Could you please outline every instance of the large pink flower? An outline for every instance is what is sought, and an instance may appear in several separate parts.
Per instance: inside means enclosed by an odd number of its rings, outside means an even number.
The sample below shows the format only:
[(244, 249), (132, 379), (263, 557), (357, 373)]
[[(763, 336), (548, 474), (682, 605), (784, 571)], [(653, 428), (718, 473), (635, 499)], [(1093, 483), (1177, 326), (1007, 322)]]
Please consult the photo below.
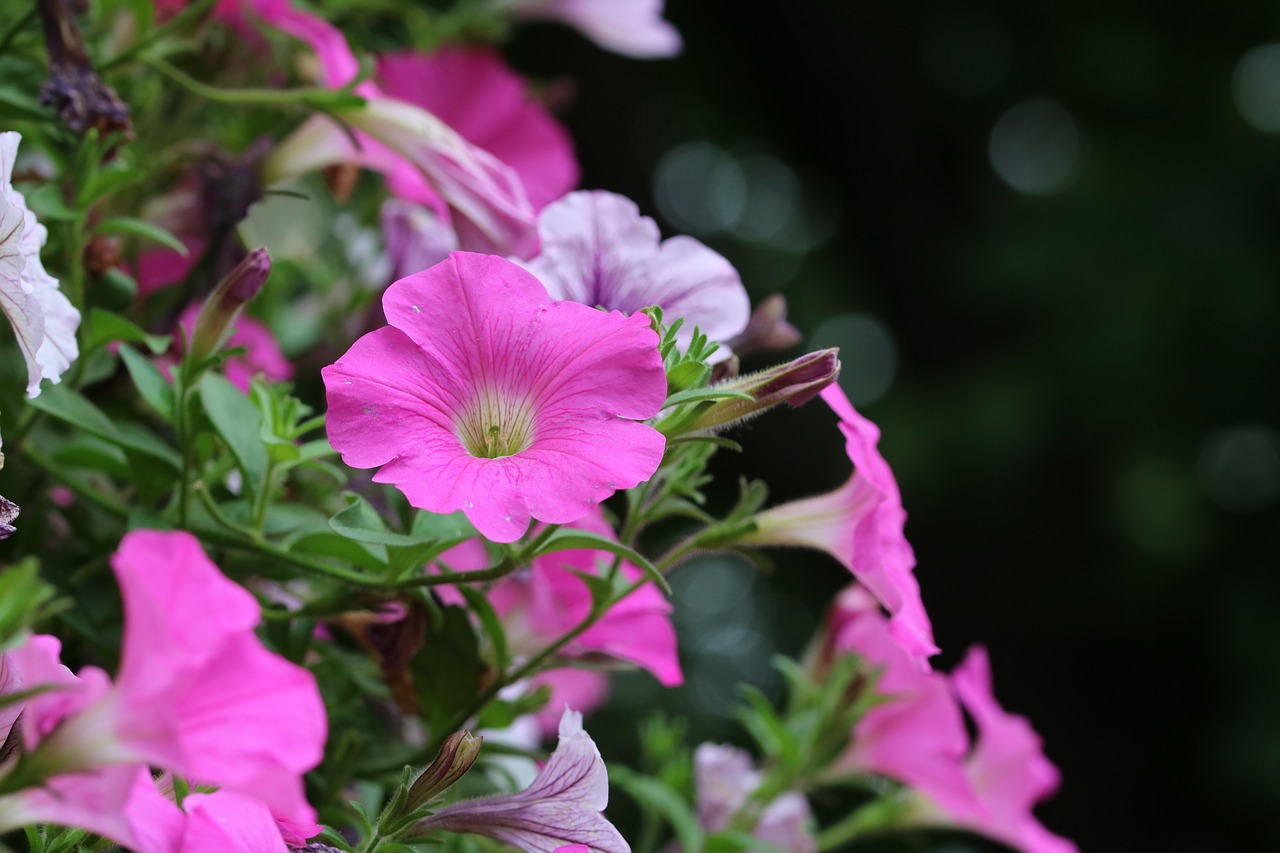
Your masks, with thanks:
[(878, 449), (879, 429), (855, 410), (837, 384), (826, 387), (820, 394), (840, 419), (839, 428), (846, 438), (846, 450), (855, 469), (847, 482), (834, 492), (773, 507), (753, 517), (758, 529), (741, 540), (747, 543), (808, 546), (826, 551), (852, 571), (890, 613), (893, 636), (927, 669), (927, 658), (938, 652), (913, 570), (915, 564), (914, 553), (903, 532), (906, 515), (894, 475)]
[(666, 396), (666, 378), (646, 316), (603, 313), (577, 303), (551, 302), (540, 282), (516, 265), (497, 257), (455, 252), (446, 262), (390, 285), (382, 301), (390, 325), (361, 337), (342, 358), (322, 371), (328, 393), (330, 442), (347, 464), (358, 468), (381, 467), (373, 479), (396, 485), (416, 507), (444, 514), (461, 509), (482, 534), (495, 541), (510, 543), (524, 534), (532, 518), (559, 525), (580, 519), (616, 490), (630, 488), (651, 476), (661, 461), (666, 441), (658, 431), (636, 421), (655, 416)]
[[(319, 763), (327, 730), (324, 709), (312, 675), (265, 649), (254, 632), (261, 614), (254, 596), (219, 573), (190, 533), (137, 530), (126, 535), (111, 562), (124, 599), (125, 623), (120, 668), (113, 685), (100, 670), (85, 667), (77, 684), (69, 684), (70, 673), (53, 680), (67, 688), (35, 696), (23, 708), (33, 730), (24, 730), (29, 750), (39, 742), (49, 761), (75, 769), (143, 763), (166, 768), (196, 783), (216, 785), (257, 798), (278, 817), (316, 831), (315, 814), (303, 795), (302, 774)], [(32, 652), (47, 657), (51, 649), (35, 647)], [(39, 668), (56, 674), (46, 662)]]

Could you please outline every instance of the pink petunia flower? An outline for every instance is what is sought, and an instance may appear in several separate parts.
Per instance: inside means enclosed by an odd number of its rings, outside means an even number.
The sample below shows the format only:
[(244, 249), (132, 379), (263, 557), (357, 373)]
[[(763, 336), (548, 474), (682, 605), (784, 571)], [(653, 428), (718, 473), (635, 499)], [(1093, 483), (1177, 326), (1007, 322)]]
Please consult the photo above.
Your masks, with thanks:
[(536, 279), (512, 263), (496, 257), (456, 253), (443, 263), (390, 285), (382, 302), (390, 325), (361, 337), (336, 363), (323, 369), (329, 404), (329, 440), (348, 465), (359, 468), (380, 467), (373, 480), (396, 485), (416, 507), (443, 514), (461, 510), (483, 535), (496, 542), (512, 542), (525, 533), (532, 518), (557, 525), (577, 521), (616, 490), (630, 488), (650, 477), (661, 461), (666, 441), (660, 433), (639, 421), (656, 415), (666, 396), (666, 379), (656, 348), (657, 340), (644, 315), (606, 314), (576, 303), (551, 301)]
[[(540, 104), (530, 98), (525, 81), (512, 71), (494, 49), (478, 47), (448, 47), (433, 53), (401, 52), (378, 56), (376, 81), (385, 95), (427, 110), (461, 135), (467, 142), (484, 150), (515, 171), (533, 208), (540, 210), (578, 185), (579, 169), (569, 134)], [(440, 198), (416, 169), (399, 169), (389, 176), (389, 188), (398, 196), (444, 212)]]
[(325, 713), (312, 675), (266, 650), (254, 632), (261, 615), (255, 598), (241, 587), (225, 578), (205, 555), (197, 540), (188, 533), (135, 530), (126, 535), (111, 562), (124, 599), (125, 623), (120, 668), (113, 685), (99, 669), (83, 668), (77, 687), (33, 696), (24, 706), (24, 735), (29, 749), (38, 744), (51, 763), (75, 770), (119, 764), (144, 763), (166, 768), (197, 783), (216, 785), (255, 797), (281, 819), (316, 830), (314, 811), (303, 796), (302, 774), (320, 763), (326, 732)]
[[(629, 313), (654, 305), (662, 307), (667, 325), (682, 317), (685, 322), (677, 336), (682, 346), (690, 342), (695, 326), (710, 339), (722, 343), (742, 333), (751, 317), (749, 298), (736, 270), (726, 259), (692, 237), (676, 236), (661, 242), (656, 222), (641, 215), (637, 206), (624, 196), (602, 191), (582, 191), (569, 194), (546, 207), (538, 218), (541, 253), (524, 265), (542, 281), (552, 297)], [(733, 353), (724, 345), (715, 355), (722, 360)]]
[(517, 18), (555, 20), (576, 28), (601, 47), (623, 55), (639, 58), (652, 58), (672, 56), (680, 51), (682, 44), (679, 33), (662, 17), (664, 0), (490, 0), (491, 7)]
[(846, 450), (855, 469), (848, 481), (832, 493), (775, 506), (754, 516), (757, 530), (742, 538), (743, 543), (806, 546), (826, 551), (847, 567), (890, 613), (892, 634), (924, 669), (928, 667), (927, 658), (938, 652), (913, 570), (915, 563), (913, 551), (902, 532), (906, 517), (894, 475), (878, 450), (879, 429), (855, 410), (838, 385), (827, 386), (820, 394), (840, 419), (839, 428), (846, 438)]
[(943, 673), (921, 669), (891, 633), (889, 620), (881, 613), (878, 603), (862, 586), (854, 584), (843, 592), (832, 609), (825, 642), (829, 654), (857, 654), (870, 669), (880, 671), (874, 690), (890, 700), (872, 708), (856, 724), (849, 748), (835, 764), (834, 770), (873, 773), (896, 779), (917, 789), (951, 813), (969, 813), (976, 810), (976, 800), (964, 770), (964, 761), (970, 746), (961, 711), (953, 695), (949, 679)]
[(182, 853), (224, 853), (235, 850), (239, 853), (287, 853), (288, 849), (271, 813), (259, 800), (231, 791), (222, 790), (210, 794), (192, 793), (184, 799), (183, 808), (187, 816), (181, 847)]
[[(355, 163), (388, 175), (392, 190), (403, 197), (432, 207), (440, 214), (449, 213), (463, 248), (529, 257), (537, 250), (534, 197), (542, 204), (576, 184), (578, 174), (569, 137), (549, 115), (526, 97), (521, 82), (492, 51), (457, 48), (434, 55), (395, 54), (379, 65), (379, 81), (364, 81), (353, 90), (366, 101), (363, 106), (336, 110), (333, 115), (349, 129), (318, 113), (298, 128), (262, 164), (267, 183), (336, 163)], [(284, 0), (254, 0), (264, 21), (309, 43), (317, 52), (327, 85), (337, 88), (350, 84), (360, 67), (341, 33), (324, 20), (292, 9)]]
[[(749, 753), (731, 746), (705, 743), (698, 746), (694, 755), (694, 772), (698, 821), (709, 833), (727, 829), (733, 818), (760, 786), (762, 778)], [(774, 798), (760, 814), (750, 834), (766, 844), (789, 853), (816, 853), (817, 844), (812, 832), (813, 818), (804, 794), (794, 790), (785, 792)]]
[(47, 231), (27, 207), (23, 194), (12, 187), (11, 180), (21, 135), (16, 132), (0, 132), (0, 307), (10, 323), (27, 366), (27, 396), (39, 396), (41, 380), (47, 379), (56, 384), (79, 354), (76, 335), (81, 315), (59, 288), (57, 281), (44, 270), (39, 254), (47, 239)]
[(418, 829), (424, 831), (440, 830), (478, 834), (505, 842), (529, 853), (552, 853), (568, 845), (584, 845), (597, 853), (630, 853), (629, 845), (602, 813), (608, 802), (608, 777), (604, 763), (594, 742), (583, 729), (581, 713), (566, 709), (561, 719), (557, 747), (530, 786), (519, 793), (478, 798), (449, 805), (419, 823)]
[(1041, 741), (1026, 718), (1004, 711), (993, 696), (989, 658), (984, 648), (978, 646), (971, 649), (952, 675), (951, 682), (956, 695), (976, 724), (978, 737), (964, 769), (980, 804), (976, 811), (950, 810), (945, 803), (938, 803), (953, 821), (978, 833), (989, 836), (1027, 853), (1076, 853), (1076, 844), (1049, 831), (1034, 817), (1033, 806), (1054, 792), (1059, 784), (1059, 773), (1043, 754)]

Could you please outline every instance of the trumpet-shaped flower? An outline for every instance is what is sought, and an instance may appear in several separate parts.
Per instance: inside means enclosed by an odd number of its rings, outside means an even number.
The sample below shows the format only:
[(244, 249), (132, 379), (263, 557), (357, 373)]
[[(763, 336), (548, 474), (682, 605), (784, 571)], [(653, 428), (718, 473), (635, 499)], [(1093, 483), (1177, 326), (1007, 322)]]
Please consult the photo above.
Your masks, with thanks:
[[(695, 326), (712, 341), (724, 342), (744, 331), (751, 314), (747, 293), (736, 270), (725, 258), (691, 237), (677, 236), (661, 242), (658, 227), (652, 219), (640, 215), (638, 207), (624, 196), (602, 191), (573, 192), (546, 207), (539, 216), (540, 254), (525, 264), (544, 284), (552, 297), (629, 313), (654, 305), (662, 307), (667, 325), (679, 317), (685, 320), (677, 338), (683, 346), (690, 342)], [(715, 354), (722, 359), (731, 354), (726, 346)]]
[(27, 394), (30, 398), (39, 395), (42, 378), (57, 383), (78, 355), (76, 335), (81, 315), (58, 287), (58, 282), (44, 270), (39, 254), (47, 239), (47, 232), (27, 207), (24, 196), (11, 186), (12, 174), (21, 135), (11, 131), (0, 133), (0, 307), (12, 326), (28, 370)]
[(390, 325), (361, 337), (338, 361), (322, 370), (329, 400), (328, 435), (346, 463), (357, 468), (381, 467), (373, 479), (396, 485), (416, 507), (443, 514), (461, 510), (482, 534), (494, 541), (510, 543), (524, 534), (532, 517), (550, 523), (573, 523), (618, 489), (630, 488), (652, 475), (661, 460), (666, 440), (655, 430), (637, 421), (654, 416), (666, 397), (666, 380), (647, 317), (606, 314), (572, 302), (552, 302), (536, 279), (512, 263), (496, 257), (455, 252), (446, 262), (390, 285), (382, 301)]
[(24, 707), (24, 736), (29, 750), (38, 744), (48, 766), (73, 771), (142, 763), (167, 768), (197, 783), (221, 786), (257, 798), (279, 818), (319, 831), (302, 789), (302, 774), (320, 762), (326, 731), (324, 710), (312, 675), (263, 648), (254, 631), (260, 615), (254, 596), (219, 573), (190, 533), (138, 530), (127, 534), (111, 561), (124, 599), (125, 624), (120, 667), (113, 685), (103, 672), (86, 666), (75, 685), (69, 671), (60, 676), (48, 663), (50, 649), (35, 647), (32, 653), (46, 656), (43, 671), (55, 674), (43, 680), (65, 688), (36, 695)]
[(417, 827), (423, 831), (441, 830), (478, 834), (505, 842), (529, 853), (553, 853), (566, 845), (584, 845), (595, 853), (630, 853), (629, 845), (602, 813), (608, 802), (608, 779), (605, 765), (595, 744), (583, 729), (581, 713), (566, 709), (561, 719), (557, 747), (530, 786), (519, 793), (486, 797), (450, 805), (420, 822)]
[(1026, 718), (1006, 712), (994, 698), (988, 655), (983, 647), (973, 647), (952, 674), (951, 682), (957, 697), (976, 724), (977, 740), (964, 768), (979, 802), (977, 810), (966, 812), (944, 808), (956, 823), (1001, 841), (1027, 853), (1076, 853), (1076, 844), (1048, 831), (1035, 817), (1032, 811), (1034, 805), (1054, 792), (1059, 785), (1059, 773), (1043, 754), (1041, 741)]
[(492, 6), (516, 18), (555, 20), (576, 28), (601, 47), (623, 55), (639, 58), (653, 58), (670, 56), (679, 52), (682, 45), (679, 33), (662, 17), (664, 0), (491, 0)]
[(805, 546), (827, 551), (849, 569), (890, 613), (892, 635), (917, 659), (920, 666), (927, 668), (927, 658), (938, 651), (913, 571), (914, 554), (902, 531), (906, 517), (893, 473), (878, 450), (879, 429), (854, 409), (838, 385), (829, 385), (820, 394), (840, 419), (839, 428), (846, 438), (846, 450), (855, 469), (846, 484), (828, 494), (776, 506), (754, 516), (757, 529), (740, 540), (746, 543)]
[(952, 813), (968, 813), (976, 810), (976, 801), (962, 766), (970, 745), (961, 710), (954, 697), (947, 677), (938, 671), (922, 670), (892, 635), (889, 620), (883, 616), (875, 599), (862, 587), (854, 584), (841, 594), (833, 608), (825, 640), (830, 654), (857, 654), (868, 668), (880, 671), (874, 690), (890, 700), (871, 708), (856, 724), (850, 746), (836, 763), (835, 770), (874, 773), (897, 779), (920, 791)]

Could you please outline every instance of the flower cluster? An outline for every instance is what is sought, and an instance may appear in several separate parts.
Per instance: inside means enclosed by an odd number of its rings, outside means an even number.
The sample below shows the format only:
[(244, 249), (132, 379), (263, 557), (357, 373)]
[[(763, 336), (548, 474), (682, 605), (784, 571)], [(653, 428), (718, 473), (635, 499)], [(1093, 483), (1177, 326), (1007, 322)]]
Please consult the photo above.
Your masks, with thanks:
[[(363, 10), (350, 3), (237, 0), (74, 5), (41, 1), (33, 17), (0, 10), (6, 72), (31, 98), (0, 98), (0, 119), (24, 130), (0, 132), (0, 301), (29, 380), (1, 389), (13, 490), (29, 511), (0, 498), (0, 731), (0, 835), (29, 851), (94, 851), (112, 841), (138, 853), (471, 850), (476, 841), (539, 853), (628, 853), (630, 846), (606, 808), (619, 792), (638, 807), (646, 849), (771, 849), (813, 853), (865, 835), (959, 827), (1035, 853), (1075, 849), (1041, 825), (1031, 810), (1059, 781), (1030, 725), (994, 701), (986, 653), (977, 648), (949, 675), (931, 668), (937, 648), (905, 530), (906, 511), (876, 429), (840, 391), (837, 349), (792, 354), (743, 374), (743, 362), (792, 348), (803, 338), (777, 294), (756, 302), (731, 260), (690, 236), (663, 234), (636, 202), (606, 190), (588, 190), (550, 91), (507, 67), (500, 44), (527, 20), (559, 21), (623, 56), (658, 59), (682, 47), (658, 0), (469, 0), (452, 5), (393, 0)], [(791, 693), (784, 710), (756, 692), (739, 715), (757, 748), (685, 744), (680, 726), (641, 720), (645, 772), (606, 762), (583, 724), (627, 669), (655, 691), (685, 684), (672, 574), (700, 571), (693, 555), (790, 547), (823, 552), (853, 576), (806, 664), (780, 663)], [(830, 493), (766, 506), (764, 484), (745, 481), (736, 504), (715, 487), (712, 457), (754, 437), (737, 425), (783, 405), (831, 409), (852, 470)], [(611, 712), (637, 718), (649, 711), (617, 702)]]

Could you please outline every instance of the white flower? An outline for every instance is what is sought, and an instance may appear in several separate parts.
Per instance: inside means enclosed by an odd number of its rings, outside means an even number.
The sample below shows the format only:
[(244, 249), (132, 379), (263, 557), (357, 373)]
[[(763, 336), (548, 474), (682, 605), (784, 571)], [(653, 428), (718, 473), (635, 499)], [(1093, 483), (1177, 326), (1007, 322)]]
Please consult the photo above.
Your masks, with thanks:
[(45, 271), (40, 259), (40, 251), (46, 241), (47, 232), (27, 207), (23, 195), (11, 186), (11, 177), (21, 135), (16, 132), (2, 132), (0, 136), (0, 307), (11, 323), (28, 368), (27, 396), (34, 397), (40, 393), (40, 381), (46, 378), (56, 384), (78, 354), (76, 334), (81, 315), (59, 289), (58, 282)]

